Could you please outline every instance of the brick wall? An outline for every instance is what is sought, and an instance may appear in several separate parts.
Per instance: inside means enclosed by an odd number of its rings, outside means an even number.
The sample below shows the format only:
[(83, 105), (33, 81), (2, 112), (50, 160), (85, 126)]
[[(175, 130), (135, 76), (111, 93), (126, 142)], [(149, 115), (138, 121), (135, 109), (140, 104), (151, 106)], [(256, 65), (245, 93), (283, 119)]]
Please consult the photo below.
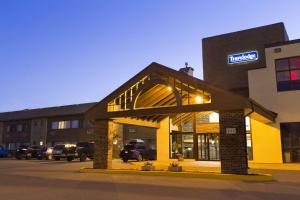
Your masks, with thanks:
[(93, 168), (98, 169), (111, 169), (112, 167), (112, 155), (113, 139), (112, 126), (112, 122), (109, 122), (109, 120), (96, 120), (94, 125), (95, 143), (94, 157)]
[(246, 148), (246, 131), (244, 114), (244, 110), (236, 110), (234, 111), (220, 111), (220, 149), (221, 169), (222, 173), (229, 174), (248, 174), (247, 146)]

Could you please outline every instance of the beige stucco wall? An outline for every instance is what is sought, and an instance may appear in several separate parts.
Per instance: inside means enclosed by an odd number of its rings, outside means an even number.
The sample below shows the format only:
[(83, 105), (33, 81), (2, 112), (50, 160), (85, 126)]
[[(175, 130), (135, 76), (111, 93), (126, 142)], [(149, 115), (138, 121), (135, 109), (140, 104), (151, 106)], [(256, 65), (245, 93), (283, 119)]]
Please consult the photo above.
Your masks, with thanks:
[(169, 117), (168, 117), (164, 119), (160, 122), (160, 127), (161, 128), (157, 129), (157, 160), (160, 161), (168, 161), (169, 159)]
[(258, 163), (282, 163), (281, 143), (280, 134), (280, 130), (276, 127), (274, 127), (274, 124), (265, 124), (261, 122), (251, 119), (252, 138), (253, 152), (253, 161), (249, 161), (251, 162)]
[[(296, 56), (300, 56), (300, 44), (293, 44), (275, 47), (266, 49), (266, 61), (267, 67), (262, 69), (252, 70), (248, 72), (249, 90), (250, 97), (268, 109), (279, 114), (274, 124), (264, 126), (254, 122), (252, 125), (253, 141), (254, 161), (261, 162), (282, 162), (280, 127), (280, 123), (287, 122), (300, 122), (300, 106), (299, 102), (300, 98), (300, 90), (296, 91), (291, 91), (277, 92), (277, 88), (275, 68), (275, 60), (277, 59)], [(281, 53), (274, 53), (274, 48), (281, 48)]]

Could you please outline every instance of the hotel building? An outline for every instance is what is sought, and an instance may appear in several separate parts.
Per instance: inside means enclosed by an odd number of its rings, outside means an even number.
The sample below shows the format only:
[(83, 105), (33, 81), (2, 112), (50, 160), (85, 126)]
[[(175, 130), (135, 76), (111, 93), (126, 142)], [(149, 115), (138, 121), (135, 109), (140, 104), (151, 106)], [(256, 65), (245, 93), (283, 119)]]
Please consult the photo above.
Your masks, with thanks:
[(289, 40), (288, 36), (283, 23), (269, 25), (206, 38), (202, 39), (204, 81), (193, 76), (193, 68), (188, 66), (182, 68), (178, 71), (157, 63), (152, 63), (140, 72), (99, 102), (95, 103), (1, 113), (0, 118), (0, 143), (12, 149), (21, 144), (30, 144), (53, 145), (57, 143), (75, 143), (81, 141), (95, 141), (95, 151), (94, 168), (110, 168), (112, 158), (117, 157), (120, 150), (131, 139), (143, 139), (148, 147), (157, 151), (157, 160), (164, 161), (175, 159), (180, 155), (187, 159), (203, 161), (221, 161), (221, 168), (223, 173), (235, 173), (242, 174), (247, 173), (248, 162), (263, 163), (285, 163), (300, 162), (300, 40)]

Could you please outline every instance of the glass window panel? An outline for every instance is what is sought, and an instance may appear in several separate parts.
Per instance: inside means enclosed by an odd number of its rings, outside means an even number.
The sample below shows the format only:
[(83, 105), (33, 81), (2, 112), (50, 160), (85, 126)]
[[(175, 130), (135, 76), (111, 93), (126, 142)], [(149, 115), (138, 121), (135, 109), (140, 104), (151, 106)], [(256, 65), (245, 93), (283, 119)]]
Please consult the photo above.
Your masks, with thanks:
[(300, 69), (300, 57), (294, 57), (296, 58), (291, 58), (290, 61), (290, 68), (293, 69)]
[(72, 125), (71, 123), (72, 128), (79, 128), (79, 120), (72, 120)]
[(23, 125), (22, 124), (18, 124), (17, 127), (17, 132), (22, 132), (23, 130)]
[(285, 81), (289, 81), (290, 79), (290, 75), (289, 71), (284, 71), (286, 72), (277, 72), (276, 76), (277, 74), (277, 81), (280, 82)]
[(7, 132), (11, 132), (11, 126), (9, 124), (6, 129)]
[(219, 160), (219, 136), (215, 135), (208, 135), (209, 141), (209, 159), (212, 160)]
[(71, 121), (65, 121), (65, 127), (66, 129), (71, 128)]
[(245, 118), (246, 130), (247, 131), (251, 131), (250, 118), (248, 116)]
[(298, 122), (294, 123), (287, 123), (281, 124), (281, 134), (283, 154), (284, 162), (300, 162), (300, 123)]
[(182, 143), (183, 148), (183, 152), (184, 158), (193, 158), (193, 134), (184, 134), (182, 135), (183, 139), (182, 137), (183, 145)]
[(58, 129), (64, 129), (65, 127), (65, 121), (59, 121)]
[(53, 129), (58, 129), (58, 124), (59, 126), (58, 122), (52, 122), (51, 127)]
[(276, 60), (275, 63), (276, 67), (276, 71), (288, 70), (289, 68), (289, 59), (279, 59), (281, 60)]
[(291, 80), (300, 80), (300, 70), (294, 70), (290, 71), (290, 76)]

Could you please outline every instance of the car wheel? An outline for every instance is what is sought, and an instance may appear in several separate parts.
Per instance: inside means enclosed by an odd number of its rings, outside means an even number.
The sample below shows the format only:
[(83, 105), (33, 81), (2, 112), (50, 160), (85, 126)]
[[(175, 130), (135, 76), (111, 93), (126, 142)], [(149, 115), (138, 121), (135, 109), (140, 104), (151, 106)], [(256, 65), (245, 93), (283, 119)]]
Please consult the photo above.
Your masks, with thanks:
[(73, 157), (67, 157), (67, 161), (70, 162), (73, 160)]
[(128, 159), (124, 158), (123, 157), (123, 162), (126, 163), (128, 162)]
[(60, 157), (55, 157), (55, 160), (58, 161), (60, 160)]
[(84, 153), (80, 155), (80, 162), (82, 162), (86, 161), (87, 157), (85, 153)]
[(31, 159), (31, 155), (29, 154), (30, 155), (26, 155), (26, 160), (30, 160)]
[(138, 162), (143, 161), (143, 157), (140, 153), (137, 158), (137, 160)]
[(21, 160), (23, 158), (20, 156), (16, 156), (17, 161), (18, 160)]

